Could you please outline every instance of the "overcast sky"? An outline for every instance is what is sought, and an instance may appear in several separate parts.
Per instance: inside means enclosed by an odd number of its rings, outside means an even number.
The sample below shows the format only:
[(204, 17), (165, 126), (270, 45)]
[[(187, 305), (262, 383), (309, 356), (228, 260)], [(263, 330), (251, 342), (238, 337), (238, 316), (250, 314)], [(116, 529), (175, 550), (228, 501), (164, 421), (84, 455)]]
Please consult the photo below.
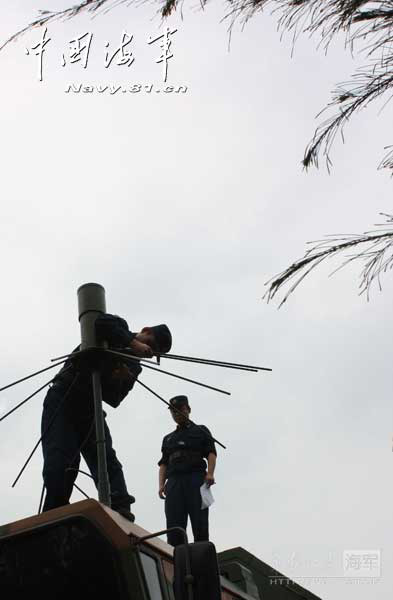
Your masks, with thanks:
[[(325, 170), (304, 172), (299, 161), (316, 125), (315, 115), (323, 108), (335, 83), (346, 81), (357, 65), (338, 39), (327, 56), (317, 48), (317, 39), (300, 39), (292, 59), (289, 35), (281, 43), (273, 16), (254, 16), (243, 32), (235, 28), (229, 53), (227, 25), (220, 22), (226, 7), (214, 2), (201, 12), (197, 4), (184, 6), (184, 20), (176, 13), (167, 23), (174, 30), (167, 84), (188, 86), (185, 93), (164, 93), (159, 45), (147, 40), (164, 32), (154, 6), (122, 7), (92, 20), (87, 16), (49, 26), (42, 82), (37, 77), (37, 57), (26, 53), (43, 35), (36, 29), (0, 53), (1, 98), (1, 196), (2, 314), (0, 379), (4, 384), (49, 364), (50, 358), (71, 350), (79, 341), (76, 290), (84, 282), (97, 281), (106, 288), (108, 311), (125, 316), (132, 330), (165, 321), (172, 329), (176, 353), (270, 366), (274, 372), (254, 374), (170, 362), (169, 369), (230, 390), (228, 397), (146, 370), (139, 378), (165, 397), (187, 393), (195, 422), (206, 424), (228, 450), (219, 450), (210, 535), (219, 550), (240, 545), (299, 582), (324, 600), (385, 600), (392, 593), (392, 467), (393, 453), (391, 300), (393, 289), (391, 274), (384, 279), (382, 294), (375, 290), (369, 302), (358, 296), (358, 271), (352, 267), (328, 278), (336, 263), (324, 266), (307, 279), (282, 309), (262, 301), (266, 281), (304, 253), (305, 243), (331, 233), (362, 232), (381, 220), (377, 213), (391, 211), (392, 182), (388, 173), (376, 170), (385, 145), (391, 144), (389, 106), (379, 117), (377, 106), (356, 116), (346, 131), (346, 143), (334, 145), (332, 175)], [(167, 409), (138, 386), (117, 410), (107, 409), (114, 444), (124, 468), (138, 524), (154, 532), (164, 525), (164, 506), (157, 493), (161, 438), (173, 428)], [(42, 454), (38, 452), (14, 490), (10, 486), (39, 436), (43, 392), (1, 424), (1, 523), (13, 521), (37, 512), (41, 488)], [(378, 583), (346, 583), (342, 563), (346, 550), (381, 551), (381, 577)], [(35, 17), (37, 1), (2, 2), (0, 33), (2, 41)], [(60, 61), (71, 39), (88, 32), (93, 35), (87, 67)], [(124, 30), (132, 35), (133, 65), (105, 67), (106, 41), (113, 52)], [(5, 412), (50, 378), (47, 373), (0, 394), (0, 411)], [(123, 86), (119, 92), (65, 93), (69, 85)], [(134, 84), (153, 85), (152, 92), (121, 92)], [(88, 479), (78, 479), (80, 487), (97, 497)], [(57, 0), (50, 8), (68, 6), (67, 0)]]

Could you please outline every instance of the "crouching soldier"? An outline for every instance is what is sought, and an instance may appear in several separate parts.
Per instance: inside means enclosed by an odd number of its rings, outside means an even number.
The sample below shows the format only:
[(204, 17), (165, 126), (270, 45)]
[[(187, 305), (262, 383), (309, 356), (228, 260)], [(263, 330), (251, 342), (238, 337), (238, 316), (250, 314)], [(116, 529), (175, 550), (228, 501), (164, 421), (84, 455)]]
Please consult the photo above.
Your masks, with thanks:
[[(162, 456), (159, 462), (159, 497), (165, 500), (165, 509), (167, 529), (178, 526), (186, 530), (189, 515), (195, 541), (209, 541), (209, 528), (208, 524), (209, 508), (201, 508), (202, 503), (200, 489), (204, 481), (209, 487), (215, 483), (214, 474), (217, 455), (214, 442), (209, 430), (203, 425), (194, 425), (189, 418), (191, 410), (187, 396), (176, 396), (170, 400), (170, 407), (172, 418), (177, 424), (176, 430), (164, 437), (162, 444)], [(179, 532), (168, 532), (168, 543), (174, 546), (183, 543), (183, 538)]]
[[(98, 484), (98, 473), (94, 405), (91, 376), (89, 370), (80, 370), (77, 364), (68, 360), (56, 376), (44, 400), (42, 419), (43, 476), (46, 494), (43, 510), (46, 511), (69, 503), (73, 488), (78, 472), (81, 453), (86, 462), (96, 485)], [(143, 328), (139, 333), (132, 333), (124, 319), (110, 314), (98, 316), (95, 323), (98, 342), (106, 341), (110, 348), (115, 348), (138, 357), (148, 357), (169, 351), (171, 347), (171, 333), (166, 325)], [(103, 400), (116, 408), (132, 388), (142, 369), (138, 360), (129, 360), (110, 357), (100, 369), (103, 395)], [(106, 459), (111, 493), (111, 507), (130, 520), (134, 520), (134, 516), (130, 511), (130, 506), (136, 499), (128, 493), (121, 464), (116, 456), (108, 426), (105, 420)]]

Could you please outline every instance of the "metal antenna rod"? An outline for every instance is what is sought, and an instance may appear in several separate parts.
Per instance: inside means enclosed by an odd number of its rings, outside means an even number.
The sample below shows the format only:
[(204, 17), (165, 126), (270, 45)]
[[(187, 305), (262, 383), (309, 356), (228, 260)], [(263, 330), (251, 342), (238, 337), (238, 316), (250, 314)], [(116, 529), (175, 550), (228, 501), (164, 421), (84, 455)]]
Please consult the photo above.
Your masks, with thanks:
[[(262, 368), (233, 363), (216, 361), (212, 361), (208, 359), (203, 359), (183, 356), (179, 355), (165, 354), (154, 354), (158, 359), (162, 357), (175, 360), (191, 362), (209, 365), (214, 366), (230, 368), (238, 370), (244, 370), (253, 372), (257, 372)], [(141, 360), (155, 365), (156, 363), (153, 361), (140, 356), (136, 356), (123, 351), (125, 349), (112, 349), (110, 350), (122, 353), (126, 353), (129, 358), (136, 360)], [(268, 370), (272, 369), (265, 369)]]
[(39, 374), (55, 367), (67, 361), (63, 360), (62, 361), (45, 368), (38, 371), (30, 375), (20, 379), (16, 381), (1, 388), (0, 387), (0, 392), (13, 386), (19, 383), (35, 376)]
[(19, 473), (17, 477), (13, 483), (11, 487), (15, 487), (16, 484), (20, 478), (31, 459), (42, 440), (49, 430), (58, 414), (75, 383), (78, 378), (78, 374), (77, 374), (70, 385), (67, 391), (64, 395), (61, 401), (48, 425), (42, 434)]
[(81, 473), (85, 475), (94, 480), (93, 476), (90, 474), (82, 470), (75, 468), (69, 467), (64, 470), (67, 472), (72, 471), (76, 471), (77, 473)]
[(74, 487), (87, 499), (91, 498), (78, 486), (78, 485), (74, 483), (73, 486)]
[(41, 391), (46, 387), (52, 382), (53, 382), (53, 379), (49, 381), (29, 396), (0, 418), (0, 422), (10, 415), (29, 400)]
[[(29, 396), (24, 400), (17, 405), (7, 413), (0, 418), (0, 422), (15, 411), (21, 406), (26, 403), (26, 402), (37, 394), (51, 383), (53, 382), (55, 378), (53, 378)], [(70, 367), (63, 369), (63, 373), (67, 372), (71, 367)]]
[(94, 406), (96, 418), (96, 437), (98, 468), (98, 489), (99, 501), (109, 507), (111, 507), (109, 478), (107, 468), (105, 429), (102, 405), (102, 399), (101, 376), (98, 370), (92, 372), (92, 380), (94, 399)]
[(257, 373), (259, 369), (254, 368), (229, 364), (214, 362), (209, 361), (205, 360), (195, 359), (183, 357), (175, 357), (167, 355), (157, 355), (160, 357), (175, 360), (188, 362), (198, 364), (210, 366), (220, 367), (232, 369), (236, 370), (240, 370)]
[(53, 358), (51, 359), (51, 363), (52, 362), (62, 359), (67, 359), (78, 355), (84, 352), (83, 350), (79, 350), (59, 357)]
[[(231, 393), (221, 389), (187, 378), (155, 367), (153, 367), (148, 364), (144, 360), (139, 358), (139, 362), (149, 369), (160, 372), (179, 379), (192, 383), (196, 385), (210, 389), (227, 395), (231, 395)], [(105, 352), (110, 354), (130, 359), (130, 356), (124, 353), (121, 353), (110, 350), (106, 350)]]
[[(173, 406), (167, 401), (142, 382), (136, 378), (136, 382), (143, 386), (146, 389), (159, 399), (164, 403), (172, 410), (183, 415), (183, 414), (178, 408)], [(224, 445), (212, 436), (207, 436), (223, 448), (226, 449), (226, 446)], [(191, 419), (187, 419), (189, 423), (198, 427), (200, 427), (201, 426), (195, 424)], [(205, 431), (204, 433), (207, 435)]]
[(260, 367), (256, 366), (230, 362), (213, 360), (214, 359), (208, 359), (178, 355), (170, 353), (162, 354), (161, 353), (160, 357), (165, 358), (170, 358), (180, 360), (187, 360), (200, 362), (213, 365), (225, 365), (235, 367), (240, 367), (248, 369), (259, 370), (272, 371), (272, 368)]
[[(106, 348), (102, 347), (92, 347), (85, 350), (76, 351), (64, 356), (51, 359), (51, 361), (59, 360), (61, 358), (71, 358), (81, 354), (85, 354), (89, 350), (94, 350), (94, 352), (100, 352), (98, 351), (104, 352)], [(137, 361), (143, 360), (154, 365), (158, 364), (154, 360), (150, 360), (146, 358), (128, 353), (127, 348), (113, 349), (110, 351), (121, 352), (126, 353), (127, 358), (133, 360), (139, 360)]]
[[(175, 360), (191, 362), (209, 365), (214, 366), (230, 368), (238, 370), (242, 370), (254, 372), (257, 372), (262, 368), (245, 365), (243, 365), (232, 363), (228, 363), (216, 361), (212, 361), (208, 359), (202, 359), (183, 356), (179, 355), (165, 354), (154, 354), (158, 359), (162, 357)], [(146, 363), (152, 364), (156, 365), (156, 362), (147, 359), (143, 357), (130, 354), (123, 349), (110, 349), (113, 351), (125, 354), (131, 359), (141, 361), (142, 359)], [(57, 360), (64, 357), (60, 357), (57, 359), (51, 359), (53, 360)], [(270, 368), (265, 370), (271, 370)]]

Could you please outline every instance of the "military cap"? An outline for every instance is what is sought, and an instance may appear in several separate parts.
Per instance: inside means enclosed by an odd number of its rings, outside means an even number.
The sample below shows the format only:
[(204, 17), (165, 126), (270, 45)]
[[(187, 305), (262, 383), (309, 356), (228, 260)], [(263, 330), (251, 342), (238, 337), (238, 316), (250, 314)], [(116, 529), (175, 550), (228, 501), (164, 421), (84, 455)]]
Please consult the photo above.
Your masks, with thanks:
[(166, 324), (161, 324), (159, 325), (153, 326), (150, 328), (155, 337), (160, 353), (166, 353), (170, 351), (172, 344), (172, 337), (169, 329)]
[(189, 409), (189, 406), (188, 397), (184, 395), (179, 395), (170, 399), (169, 404), (170, 402), (170, 408), (174, 407), (175, 408), (181, 408), (179, 407), (186, 405)]

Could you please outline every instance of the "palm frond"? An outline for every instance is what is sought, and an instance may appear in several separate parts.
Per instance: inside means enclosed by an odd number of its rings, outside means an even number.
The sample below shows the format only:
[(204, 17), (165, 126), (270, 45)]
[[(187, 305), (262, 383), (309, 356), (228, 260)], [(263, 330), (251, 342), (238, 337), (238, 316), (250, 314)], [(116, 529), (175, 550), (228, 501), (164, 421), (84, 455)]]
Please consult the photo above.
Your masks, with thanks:
[[(3, 43), (0, 47), (0, 51), (6, 47), (9, 43), (17, 40), (24, 34), (33, 28), (41, 27), (57, 20), (66, 19), (70, 19), (80, 14), (85, 11), (93, 13), (97, 12), (99, 9), (113, 0), (84, 0), (84, 1), (69, 8), (57, 11), (39, 10), (39, 14), (38, 18), (14, 34)], [(130, 0), (117, 0), (116, 5), (125, 3)]]
[[(332, 145), (338, 132), (343, 135), (344, 126), (354, 114), (390, 91), (393, 84), (393, 49), (393, 1), (347, 0), (228, 0), (231, 7), (230, 13), (226, 16), (231, 19), (230, 28), (239, 18), (244, 24), (257, 13), (271, 8), (271, 13), (278, 13), (278, 26), (284, 32), (291, 32), (294, 44), (300, 34), (319, 34), (326, 51), (334, 37), (344, 32), (347, 47), (353, 53), (360, 43), (359, 53), (364, 53), (373, 60), (355, 73), (349, 83), (339, 85), (333, 92), (333, 99), (324, 110), (338, 110), (317, 128), (312, 139), (308, 145), (302, 162), (305, 168), (313, 165), (318, 167), (319, 155), (323, 152), (328, 170), (331, 166), (331, 153)], [(380, 162), (380, 168), (393, 169), (392, 155), (390, 154)]]
[(269, 286), (263, 298), (269, 301), (286, 288), (283, 298), (278, 306), (282, 306), (305, 277), (315, 268), (325, 260), (335, 257), (355, 248), (362, 247), (354, 254), (350, 253), (333, 273), (355, 261), (361, 261), (362, 265), (360, 276), (359, 294), (366, 293), (368, 298), (373, 284), (376, 283), (381, 290), (381, 275), (393, 267), (393, 215), (379, 213), (387, 218), (386, 223), (375, 225), (385, 230), (368, 231), (361, 234), (352, 234), (328, 236), (322, 240), (311, 242), (312, 246), (301, 259), (296, 261), (281, 273), (265, 284)]

